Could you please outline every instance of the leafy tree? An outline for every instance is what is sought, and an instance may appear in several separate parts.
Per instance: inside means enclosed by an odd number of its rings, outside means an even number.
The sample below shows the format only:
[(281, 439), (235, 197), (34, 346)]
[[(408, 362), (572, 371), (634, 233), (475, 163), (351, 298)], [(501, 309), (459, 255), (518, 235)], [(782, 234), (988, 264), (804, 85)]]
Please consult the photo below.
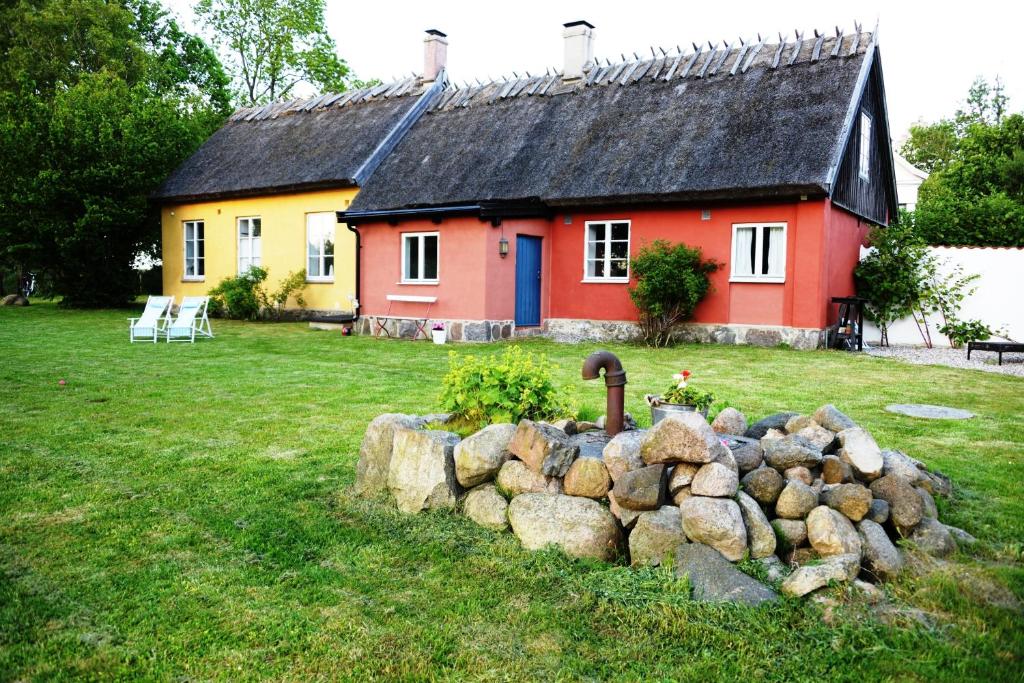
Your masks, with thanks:
[(868, 300), (865, 310), (868, 317), (878, 325), (881, 333), (881, 345), (888, 346), (888, 328), (892, 323), (914, 313), (920, 299), (923, 270), (923, 261), (927, 255), (927, 246), (915, 233), (905, 211), (901, 211), (900, 218), (888, 227), (875, 228), (870, 235), (871, 252), (859, 262), (855, 272), (855, 282), (858, 295)]
[(713, 261), (703, 261), (700, 248), (691, 248), (684, 244), (672, 244), (663, 240), (657, 240), (642, 248), (636, 256), (630, 260), (631, 273), (637, 280), (636, 287), (629, 287), (629, 294), (639, 313), (639, 322), (644, 341), (651, 346), (666, 346), (672, 342), (674, 333), (681, 323), (690, 318), (697, 305), (711, 289), (709, 276), (721, 266)]
[(932, 174), (922, 185), (914, 217), (916, 232), (929, 244), (1024, 247), (1024, 115), (1007, 113), (1007, 99), (998, 79), (993, 87), (980, 78), (971, 88), (968, 99), (953, 119), (912, 127), (910, 137), (901, 151), (908, 160)]
[(229, 110), (229, 82), (212, 51), (201, 40), (181, 30), (152, 0), (129, 0), (124, 4), (102, 0), (19, 0), (0, 9), (0, 20), (6, 24), (0, 42), (6, 58), (0, 64), (0, 271), (33, 272), (45, 292), (63, 295), (65, 305), (111, 305), (125, 302), (135, 294), (139, 280), (131, 265), (139, 251), (155, 253), (159, 237), (159, 215), (146, 199), (166, 175), (218, 127)]
[(323, 91), (342, 92), (355, 82), (347, 64), (337, 55), (335, 42), (326, 31), (324, 14), (325, 0), (200, 0), (195, 8), (197, 14), (223, 47), (221, 55), (232, 71), (239, 101), (248, 106), (288, 98), (298, 84), (307, 83)]

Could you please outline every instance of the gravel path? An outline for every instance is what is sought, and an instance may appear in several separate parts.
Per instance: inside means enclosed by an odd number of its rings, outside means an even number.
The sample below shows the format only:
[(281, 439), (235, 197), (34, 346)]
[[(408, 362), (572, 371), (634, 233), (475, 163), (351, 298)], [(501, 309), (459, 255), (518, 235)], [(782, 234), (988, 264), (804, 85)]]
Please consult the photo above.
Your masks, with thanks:
[(975, 369), (988, 372), (1024, 377), (1024, 353), (1004, 353), (1002, 366), (997, 365), (997, 354), (992, 352), (974, 351), (970, 360), (967, 359), (966, 349), (938, 348), (929, 349), (922, 347), (896, 346), (892, 347), (873, 347), (864, 349), (867, 354), (880, 357), (893, 358), (914, 364), (931, 365), (942, 365), (956, 368)]

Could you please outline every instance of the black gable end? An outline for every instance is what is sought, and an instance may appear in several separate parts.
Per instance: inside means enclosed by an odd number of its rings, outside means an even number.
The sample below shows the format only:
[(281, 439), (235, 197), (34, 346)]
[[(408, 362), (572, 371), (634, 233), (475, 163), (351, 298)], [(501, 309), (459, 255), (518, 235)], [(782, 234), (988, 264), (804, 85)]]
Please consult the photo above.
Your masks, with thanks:
[[(885, 100), (884, 87), (879, 56), (875, 47), (862, 93), (855, 105), (842, 155), (831, 190), (831, 197), (835, 204), (866, 220), (881, 225), (888, 225), (897, 211), (894, 167)], [(866, 154), (862, 148), (863, 143), (870, 141)]]

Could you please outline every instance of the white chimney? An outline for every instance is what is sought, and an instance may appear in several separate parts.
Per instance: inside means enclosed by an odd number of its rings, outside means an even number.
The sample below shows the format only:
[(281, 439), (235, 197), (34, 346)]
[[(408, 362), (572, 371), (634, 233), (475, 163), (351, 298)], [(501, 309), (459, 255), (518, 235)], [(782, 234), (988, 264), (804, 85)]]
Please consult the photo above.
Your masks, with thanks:
[(448, 42), (444, 33), (435, 29), (426, 30), (427, 36), (424, 40), (424, 68), (422, 77), (425, 82), (431, 82), (435, 81), (440, 71), (446, 67), (447, 51)]
[(582, 78), (585, 68), (593, 62), (594, 26), (583, 20), (566, 23), (563, 31), (565, 54), (563, 76), (564, 80), (573, 80)]

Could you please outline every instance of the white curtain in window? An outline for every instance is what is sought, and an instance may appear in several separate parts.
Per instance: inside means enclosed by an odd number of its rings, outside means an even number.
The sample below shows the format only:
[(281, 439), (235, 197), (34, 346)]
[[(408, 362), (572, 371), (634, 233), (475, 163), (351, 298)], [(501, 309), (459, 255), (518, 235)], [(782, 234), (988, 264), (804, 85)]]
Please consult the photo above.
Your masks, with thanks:
[(738, 276), (748, 276), (753, 275), (752, 250), (752, 246), (754, 238), (754, 228), (737, 228), (735, 232), (734, 257), (734, 274)]
[(784, 265), (785, 247), (782, 227), (771, 227), (766, 229), (765, 239), (768, 239), (768, 271), (766, 274), (772, 276), (784, 276)]

